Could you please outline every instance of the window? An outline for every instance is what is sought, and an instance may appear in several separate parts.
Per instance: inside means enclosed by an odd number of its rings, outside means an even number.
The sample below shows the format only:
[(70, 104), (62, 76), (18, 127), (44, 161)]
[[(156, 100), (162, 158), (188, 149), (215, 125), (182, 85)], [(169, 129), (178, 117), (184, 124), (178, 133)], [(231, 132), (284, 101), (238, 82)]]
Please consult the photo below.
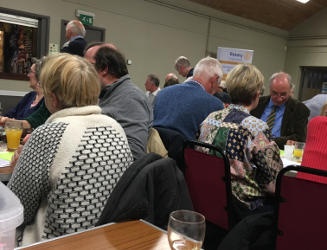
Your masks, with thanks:
[(0, 78), (5, 79), (27, 80), (27, 74), (31, 64), (31, 57), (40, 57), (48, 53), (49, 33), (49, 17), (37, 15), (29, 13), (6, 9), (4, 8), (0, 8)]

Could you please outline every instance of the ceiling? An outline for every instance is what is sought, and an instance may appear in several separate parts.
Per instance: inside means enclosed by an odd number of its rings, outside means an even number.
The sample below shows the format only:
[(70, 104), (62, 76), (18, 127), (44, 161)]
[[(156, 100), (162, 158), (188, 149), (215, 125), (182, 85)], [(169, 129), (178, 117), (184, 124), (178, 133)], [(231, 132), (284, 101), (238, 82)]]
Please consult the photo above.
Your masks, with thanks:
[(312, 0), (305, 4), (300, 3), (294, 0), (189, 0), (215, 9), (224, 12), (245, 18), (282, 29), (289, 31), (299, 24), (324, 8), (327, 7), (327, 0)]

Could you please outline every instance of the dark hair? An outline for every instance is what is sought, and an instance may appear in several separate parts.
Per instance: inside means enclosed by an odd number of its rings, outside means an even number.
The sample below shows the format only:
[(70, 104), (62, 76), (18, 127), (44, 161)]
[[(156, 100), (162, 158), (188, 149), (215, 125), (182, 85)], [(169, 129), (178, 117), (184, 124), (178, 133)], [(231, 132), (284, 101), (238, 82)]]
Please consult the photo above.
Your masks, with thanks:
[(95, 67), (97, 71), (101, 71), (107, 69), (109, 74), (118, 78), (119, 78), (129, 73), (128, 72), (128, 71), (125, 58), (118, 50), (113, 49), (109, 47), (102, 47), (96, 52), (95, 57)]
[(154, 85), (158, 87), (160, 83), (160, 82), (159, 78), (155, 75), (153, 74), (149, 74), (148, 77), (150, 80), (151, 81), (152, 81)]
[(105, 43), (100, 41), (93, 41), (89, 43), (88, 43), (85, 48), (83, 52), (83, 56), (85, 54), (87, 50), (95, 46), (102, 45), (106, 44)]
[(165, 81), (164, 88), (172, 85), (179, 84), (179, 80), (174, 78), (169, 78), (171, 79), (168, 79)]

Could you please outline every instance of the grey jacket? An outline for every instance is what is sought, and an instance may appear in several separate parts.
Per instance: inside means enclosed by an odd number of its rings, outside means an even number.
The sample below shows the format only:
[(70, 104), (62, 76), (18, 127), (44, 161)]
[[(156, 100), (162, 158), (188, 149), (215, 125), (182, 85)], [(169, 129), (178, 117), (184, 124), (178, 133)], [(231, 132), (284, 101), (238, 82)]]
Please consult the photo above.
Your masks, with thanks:
[(152, 113), (145, 94), (136, 85), (132, 83), (129, 75), (125, 75), (115, 82), (103, 88), (100, 97), (99, 105), (102, 109), (102, 113), (114, 118), (123, 128), (126, 134), (134, 159), (138, 159), (145, 154), (149, 128), (152, 122)]

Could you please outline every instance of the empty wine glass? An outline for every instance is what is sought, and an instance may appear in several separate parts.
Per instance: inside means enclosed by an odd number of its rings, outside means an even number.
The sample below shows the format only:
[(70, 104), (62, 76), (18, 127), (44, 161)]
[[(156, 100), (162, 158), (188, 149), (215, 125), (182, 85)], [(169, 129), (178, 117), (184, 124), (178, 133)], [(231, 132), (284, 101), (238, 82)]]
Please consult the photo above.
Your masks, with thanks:
[(193, 211), (187, 210), (178, 210), (172, 212), (169, 217), (168, 230), (168, 238), (170, 246), (172, 250), (197, 250), (201, 249), (205, 235), (205, 217), (201, 214)]

